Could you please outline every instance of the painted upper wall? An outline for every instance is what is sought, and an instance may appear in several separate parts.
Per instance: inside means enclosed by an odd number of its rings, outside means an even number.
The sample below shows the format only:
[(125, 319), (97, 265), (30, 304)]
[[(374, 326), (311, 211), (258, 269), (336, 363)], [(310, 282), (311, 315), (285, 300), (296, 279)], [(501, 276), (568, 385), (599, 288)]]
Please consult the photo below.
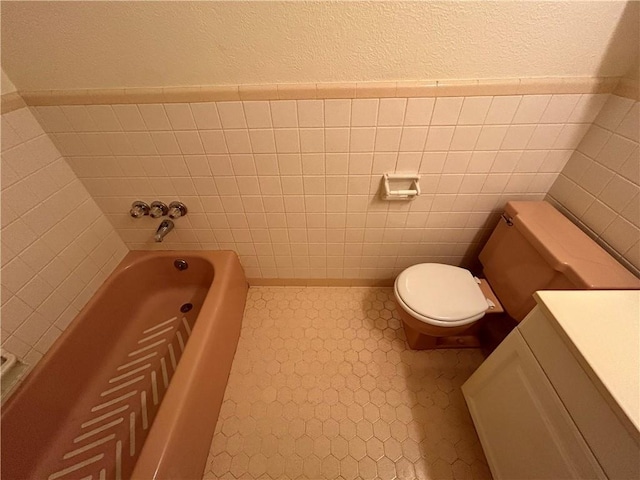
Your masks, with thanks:
[(285, 83), (376, 81), (563, 76), (622, 76), (638, 55), (638, 4), (634, 2), (408, 2), (400, 1), (378, 2), (2, 2), (2, 64), (20, 90)]

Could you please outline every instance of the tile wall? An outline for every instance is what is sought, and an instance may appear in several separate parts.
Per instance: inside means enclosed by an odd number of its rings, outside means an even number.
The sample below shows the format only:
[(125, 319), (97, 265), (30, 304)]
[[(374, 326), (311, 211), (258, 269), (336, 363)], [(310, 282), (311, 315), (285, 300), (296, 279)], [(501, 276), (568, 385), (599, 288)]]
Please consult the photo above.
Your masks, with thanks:
[(640, 155), (638, 146), (640, 131), (640, 103), (631, 99), (612, 95), (604, 106), (549, 192), (549, 198), (557, 204), (593, 237), (640, 277)]
[(30, 365), (34, 365), (49, 348), (121, 259), (128, 252), (126, 247), (77, 177), (27, 108), (24, 108), (2, 115), (1, 212), (1, 233), (2, 247), (1, 290), (2, 347)]
[[(315, 278), (388, 279), (410, 264), (425, 261), (465, 264), (474, 257), (496, 221), (496, 213), (508, 199), (543, 199), (606, 101), (609, 94), (561, 94), (458, 97), (248, 101), (192, 103), (90, 105), (30, 107), (85, 186), (130, 249), (231, 249), (237, 251), (250, 278)], [(154, 243), (152, 237), (159, 221), (148, 218), (133, 220), (128, 214), (131, 202), (138, 199), (146, 201), (180, 199), (191, 209), (161, 245)], [(420, 172), (423, 195), (410, 202), (383, 202), (377, 196), (383, 172)]]

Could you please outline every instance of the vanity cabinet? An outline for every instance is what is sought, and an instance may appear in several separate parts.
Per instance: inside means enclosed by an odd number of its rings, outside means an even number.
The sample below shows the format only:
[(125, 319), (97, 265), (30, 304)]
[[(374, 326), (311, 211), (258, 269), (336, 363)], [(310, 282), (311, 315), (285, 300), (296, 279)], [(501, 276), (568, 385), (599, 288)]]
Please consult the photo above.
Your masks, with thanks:
[(640, 436), (638, 428), (640, 413), (640, 292), (566, 292), (539, 292), (535, 295), (537, 306), (499, 346), (462, 387), (464, 395), (494, 478), (499, 479), (640, 479)]

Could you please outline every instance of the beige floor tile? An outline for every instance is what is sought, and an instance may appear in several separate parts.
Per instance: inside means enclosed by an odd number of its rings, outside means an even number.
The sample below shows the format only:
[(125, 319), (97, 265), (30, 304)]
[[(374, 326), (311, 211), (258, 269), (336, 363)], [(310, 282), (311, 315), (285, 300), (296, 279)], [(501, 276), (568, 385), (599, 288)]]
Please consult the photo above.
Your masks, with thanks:
[(447, 350), (418, 352), (407, 349), (391, 288), (251, 287), (249, 292), (241, 335), (210, 453), (204, 478), (331, 479), (490, 479), (491, 475), (460, 390), (462, 384), (484, 359), (478, 350)]

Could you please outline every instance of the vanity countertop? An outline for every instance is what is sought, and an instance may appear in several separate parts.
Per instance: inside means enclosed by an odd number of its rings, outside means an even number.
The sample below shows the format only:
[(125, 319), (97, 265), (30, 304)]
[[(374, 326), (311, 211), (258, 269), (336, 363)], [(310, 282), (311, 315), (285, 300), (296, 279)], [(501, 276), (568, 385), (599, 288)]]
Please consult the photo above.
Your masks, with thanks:
[(540, 291), (535, 294), (538, 304), (550, 314), (549, 318), (555, 319), (559, 332), (568, 339), (577, 359), (593, 379), (598, 381), (636, 428), (640, 432), (640, 291)]

